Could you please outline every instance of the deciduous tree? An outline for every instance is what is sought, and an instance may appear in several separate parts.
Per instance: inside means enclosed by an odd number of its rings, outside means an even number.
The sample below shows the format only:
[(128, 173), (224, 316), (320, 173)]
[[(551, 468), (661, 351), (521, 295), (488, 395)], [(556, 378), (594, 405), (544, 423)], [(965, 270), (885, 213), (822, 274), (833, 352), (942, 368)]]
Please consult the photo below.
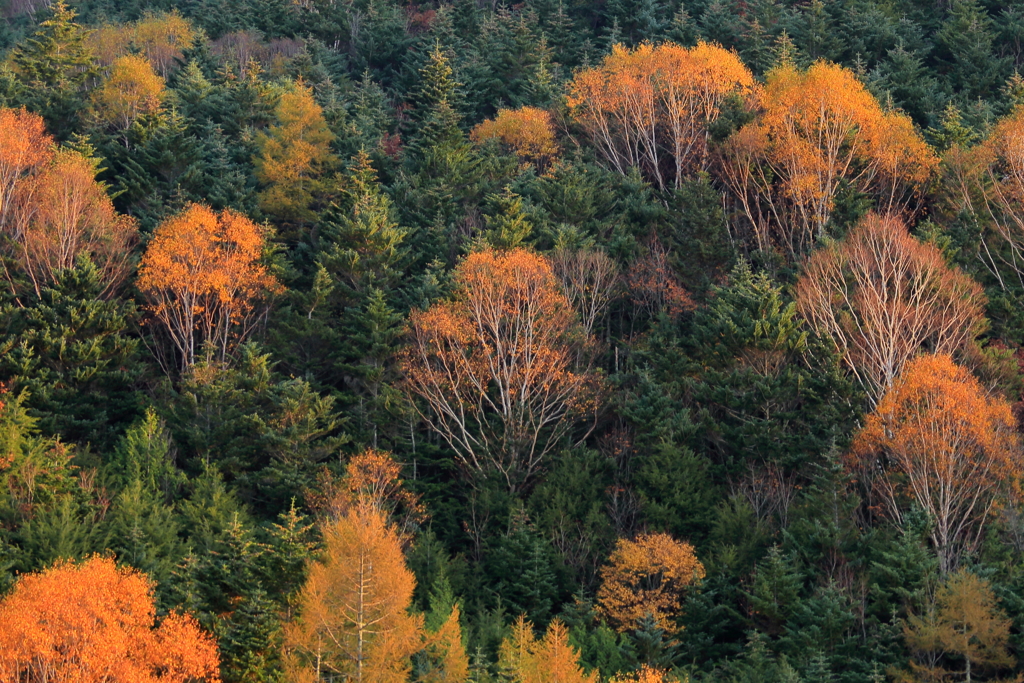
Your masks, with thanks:
[(30, 280), (37, 296), (45, 286), (54, 284), (57, 272), (74, 268), (79, 256), (88, 256), (102, 272), (107, 293), (123, 281), (129, 269), (132, 248), (137, 240), (137, 225), (133, 219), (117, 214), (104, 186), (96, 180), (98, 160), (74, 150), (61, 148), (52, 153), (47, 164), (37, 167), (34, 174), (22, 177), (15, 183), (12, 206), (3, 228), (12, 239), (16, 261)]
[(759, 249), (781, 246), (793, 254), (802, 253), (825, 234), (839, 188), (844, 182), (874, 197), (880, 210), (892, 214), (912, 209), (922, 187), (937, 168), (938, 159), (916, 131), (909, 117), (898, 111), (886, 112), (850, 70), (825, 62), (817, 62), (805, 71), (786, 61), (769, 73), (764, 89), (758, 91), (752, 102), (760, 114), (727, 141), (719, 170), (751, 227)]
[(543, 167), (547, 165), (560, 152), (555, 138), (551, 114), (547, 111), (535, 107), (525, 106), (515, 110), (501, 109), (494, 119), (489, 119), (477, 125), (471, 132), (471, 139), (477, 143), (490, 139), (497, 139), (520, 158)]
[(844, 240), (814, 253), (797, 283), (795, 296), (799, 311), (819, 333), (834, 340), (843, 361), (864, 388), (872, 402), (877, 402), (911, 358), (924, 351), (953, 354), (967, 350), (985, 326), (984, 311), (985, 301), (981, 287), (958, 269), (947, 264), (938, 247), (915, 240), (897, 218), (870, 214)]
[(569, 642), (567, 627), (559, 620), (552, 621), (543, 638), (538, 640), (534, 634), (532, 624), (522, 616), (513, 624), (511, 633), (502, 643), (499, 654), (499, 667), (516, 683), (598, 683), (597, 672), (585, 673), (578, 662), (579, 654)]
[(587, 340), (546, 258), (522, 249), (507, 252), (483, 251), (471, 254), (455, 269), (456, 297), (412, 314), (412, 345), (403, 363), (409, 392), (427, 404), (420, 414), (454, 449), (460, 462), (475, 475), (498, 473), (511, 491), (520, 488), (538, 472), (548, 454), (565, 444), (564, 440), (583, 417), (597, 410), (597, 376), (590, 370)]
[(244, 216), (228, 209), (216, 212), (205, 206), (194, 204), (159, 225), (142, 259), (137, 286), (149, 301), (151, 313), (169, 337), (178, 355), (179, 368), (185, 372), (204, 352), (208, 360), (216, 359), (223, 362), (235, 348), (253, 332), (265, 315), (269, 298), (280, 290), (277, 280), (261, 262), (265, 245), (264, 230)]
[(675, 619), (682, 614), (682, 600), (685, 590), (705, 576), (704, 568), (689, 543), (678, 541), (665, 533), (642, 534), (634, 540), (620, 539), (601, 573), (602, 582), (597, 594), (599, 611), (615, 629), (621, 632), (635, 628), (640, 619), (651, 616), (659, 627), (670, 633), (676, 630)]
[(383, 513), (365, 505), (358, 505), (324, 527), (325, 551), (322, 560), (313, 565), (299, 597), (299, 616), (285, 629), (285, 653), (286, 669), (291, 681), (329, 681), (338, 677), (358, 683), (405, 683), (411, 667), (410, 657), (421, 648), (422, 617), (408, 614), (416, 579), (405, 564), (399, 537), (388, 525)]
[(716, 45), (701, 42), (691, 49), (671, 43), (654, 46), (645, 42), (632, 51), (618, 44), (599, 66), (579, 71), (569, 86), (568, 102), (570, 114), (582, 127), (612, 168), (625, 175), (630, 167), (637, 167), (660, 189), (680, 186), (688, 174), (708, 169), (708, 125), (717, 120), (725, 100), (732, 95), (746, 95), (754, 86), (753, 77), (736, 54)]
[(163, 79), (155, 73), (147, 60), (137, 55), (125, 55), (114, 60), (102, 85), (93, 94), (93, 101), (98, 119), (117, 130), (126, 131), (139, 116), (157, 111), (166, 93)]
[(959, 570), (949, 576), (939, 588), (923, 614), (911, 614), (903, 628), (905, 641), (915, 655), (908, 671), (896, 672), (894, 679), (898, 682), (963, 680), (969, 682), (980, 673), (986, 673), (1014, 666), (1015, 660), (1008, 648), (1012, 622), (1000, 608), (995, 594), (989, 582), (970, 572)]
[(258, 135), (256, 141), (260, 152), (255, 159), (257, 180), (266, 187), (260, 194), (260, 207), (268, 213), (285, 221), (310, 221), (314, 216), (312, 205), (316, 194), (324, 189), (321, 182), (323, 174), (331, 170), (338, 163), (329, 148), (334, 138), (324, 119), (321, 107), (314, 101), (312, 90), (300, 82), (282, 94), (275, 110), (276, 123), (265, 132)]
[(1008, 402), (987, 395), (979, 381), (945, 355), (924, 355), (911, 361), (871, 414), (852, 445), (850, 463), (896, 522), (902, 524), (912, 503), (927, 513), (931, 523), (930, 535), (943, 572), (954, 569), (963, 553), (976, 547), (988, 515), (1004, 493), (1018, 485), (1023, 469), (1018, 443), (1013, 432), (1015, 421)]
[(22, 576), (0, 605), (0, 680), (32, 682), (108, 681), (112, 683), (219, 681), (217, 648), (211, 636), (201, 631), (193, 618), (172, 612), (157, 627), (153, 588), (144, 576), (133, 570), (116, 568), (113, 560), (95, 557), (78, 565), (64, 561), (43, 572)]
[(555, 273), (561, 283), (563, 291), (580, 317), (581, 323), (586, 334), (591, 334), (595, 325), (607, 309), (620, 283), (618, 265), (601, 249), (583, 249), (579, 250), (559, 249), (554, 252), (550, 258)]

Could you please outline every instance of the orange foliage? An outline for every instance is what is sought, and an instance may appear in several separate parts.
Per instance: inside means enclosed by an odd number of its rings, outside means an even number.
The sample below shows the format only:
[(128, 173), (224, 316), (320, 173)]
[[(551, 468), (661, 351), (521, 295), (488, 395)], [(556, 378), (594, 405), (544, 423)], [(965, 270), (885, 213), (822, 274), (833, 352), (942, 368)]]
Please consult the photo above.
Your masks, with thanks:
[(578, 664), (578, 652), (568, 643), (568, 631), (564, 624), (557, 619), (551, 622), (543, 639), (537, 641), (531, 624), (521, 615), (513, 625), (511, 634), (502, 641), (499, 654), (499, 665), (514, 683), (598, 683), (597, 672), (584, 673)]
[(609, 562), (601, 571), (602, 584), (597, 594), (599, 611), (617, 631), (622, 632), (636, 627), (638, 621), (650, 614), (666, 632), (675, 632), (674, 620), (682, 613), (682, 599), (685, 590), (705, 576), (704, 568), (689, 543), (677, 541), (667, 533), (642, 534), (636, 540), (620, 539), (610, 557)]
[(54, 139), (46, 133), (42, 116), (28, 112), (23, 108), (19, 110), (0, 108), (0, 232), (19, 240), (21, 225), (14, 225), (12, 213), (16, 204), (16, 197), (25, 194), (18, 189), (26, 178), (35, 174), (49, 162), (53, 155)]
[(640, 168), (660, 189), (681, 183), (687, 174), (706, 169), (708, 164), (708, 125), (716, 120), (727, 96), (749, 94), (754, 84), (753, 77), (735, 53), (714, 45), (701, 42), (691, 49), (671, 43), (654, 46), (645, 43), (631, 51), (617, 44), (599, 66), (579, 71), (569, 86), (568, 106), (571, 115), (583, 128), (615, 170), (624, 174), (632, 167)]
[(95, 180), (97, 170), (95, 162), (76, 151), (56, 148), (51, 137), (46, 134), (42, 119), (23, 110), (0, 109), (0, 233), (8, 238), (7, 247), (38, 293), (47, 284), (52, 282), (57, 271), (73, 267), (80, 254), (88, 255), (104, 274), (109, 291), (121, 281), (127, 273), (131, 249), (137, 237), (136, 223), (129, 218), (117, 215), (103, 185)]
[(264, 230), (244, 216), (230, 210), (216, 212), (205, 206), (193, 204), (158, 226), (142, 260), (137, 286), (150, 302), (150, 309), (167, 333), (180, 356), (180, 367), (184, 372), (194, 364), (199, 353), (205, 352), (209, 361), (214, 357), (224, 361), (236, 345), (251, 334), (266, 312), (268, 299), (282, 288), (261, 262), (265, 244)]
[(948, 265), (937, 247), (914, 240), (899, 219), (870, 214), (843, 241), (813, 254), (796, 286), (795, 299), (800, 312), (818, 332), (834, 340), (843, 361), (867, 391), (873, 403), (878, 400), (910, 360), (924, 349), (949, 354), (968, 349), (985, 326), (983, 288), (958, 269)]
[(476, 143), (495, 138), (508, 147), (518, 156), (530, 162), (545, 165), (560, 152), (554, 134), (551, 113), (538, 108), (525, 106), (515, 110), (501, 109), (495, 119), (489, 119), (477, 125), (471, 132), (471, 139)]
[(670, 679), (667, 672), (653, 668), (644, 663), (639, 670), (631, 674), (620, 674), (611, 679), (610, 683), (668, 683), (674, 679)]
[(787, 62), (769, 73), (764, 88), (753, 98), (760, 115), (726, 142), (721, 168), (722, 174), (752, 226), (759, 248), (765, 249), (777, 243), (794, 253), (805, 251), (822, 235), (831, 215), (836, 194), (843, 181), (875, 197), (879, 208), (888, 213), (908, 210), (919, 195), (921, 188), (937, 169), (938, 159), (914, 128), (909, 118), (900, 112), (886, 112), (850, 70), (831, 63), (817, 62), (804, 72)]
[(489, 250), (471, 254), (455, 269), (456, 298), (411, 315), (412, 345), (403, 363), (409, 391), (428, 405), (422, 416), (449, 443), (464, 466), (476, 473), (497, 472), (512, 491), (534, 476), (551, 450), (564, 446), (563, 440), (581, 417), (596, 410), (597, 378), (589, 369), (588, 345), (566, 296), (562, 292), (547, 259), (522, 248), (506, 252)]
[(103, 83), (93, 94), (93, 101), (99, 120), (120, 130), (126, 130), (139, 116), (157, 111), (166, 94), (163, 79), (155, 73), (147, 60), (137, 55), (127, 55), (114, 60)]
[(470, 671), (469, 660), (462, 641), (462, 630), (459, 622), (460, 612), (458, 605), (454, 605), (450, 615), (436, 632), (424, 634), (424, 654), (430, 665), (428, 671), (421, 672), (417, 679), (417, 683), (460, 683), (469, 679)]
[(324, 676), (357, 682), (406, 683), (411, 666), (410, 657), (421, 648), (422, 616), (409, 614), (415, 582), (412, 572), (406, 567), (398, 535), (387, 524), (384, 515), (368, 506), (357, 506), (324, 528), (325, 551), (323, 559), (312, 566), (299, 598), (299, 617), (285, 627), (285, 667), (289, 680), (299, 682), (324, 680)]
[(405, 530), (425, 519), (425, 511), (417, 495), (405, 488), (401, 475), (401, 467), (389, 452), (369, 448), (350, 459), (345, 475), (336, 481), (327, 476), (321, 477), (317, 490), (311, 497), (311, 505), (329, 518), (337, 519), (355, 507), (364, 506), (388, 517), (400, 529)]
[(932, 523), (931, 537), (943, 571), (953, 570), (960, 555), (976, 546), (984, 521), (997, 501), (999, 492), (1018, 485), (1023, 468), (1014, 431), (1015, 421), (1008, 402), (988, 396), (976, 378), (945, 355), (925, 355), (910, 361), (899, 378), (878, 404), (852, 445), (850, 463), (882, 501), (891, 517), (901, 523), (910, 500), (927, 513)]
[[(951, 174), (951, 182), (965, 207), (978, 214), (987, 215), (992, 221), (999, 235), (1009, 247), (1010, 259), (991, 252), (983, 242), (983, 260), (994, 275), (1002, 282), (995, 258), (1001, 259), (1015, 271), (1020, 281), (1024, 282), (1024, 267), (1021, 260), (1024, 256), (1024, 107), (1018, 106), (995, 126), (986, 140), (975, 148), (967, 150), (955, 146), (948, 151), (944, 161)], [(976, 197), (980, 202), (980, 206), (974, 206)]]
[(22, 576), (0, 604), (0, 681), (47, 681), (54, 683), (92, 681), (123, 683), (218, 681), (218, 652), (213, 638), (202, 632), (192, 617), (172, 613), (155, 628), (156, 612), (152, 587), (145, 577), (134, 570), (117, 568), (112, 559), (95, 557), (79, 565), (64, 562), (42, 572)]

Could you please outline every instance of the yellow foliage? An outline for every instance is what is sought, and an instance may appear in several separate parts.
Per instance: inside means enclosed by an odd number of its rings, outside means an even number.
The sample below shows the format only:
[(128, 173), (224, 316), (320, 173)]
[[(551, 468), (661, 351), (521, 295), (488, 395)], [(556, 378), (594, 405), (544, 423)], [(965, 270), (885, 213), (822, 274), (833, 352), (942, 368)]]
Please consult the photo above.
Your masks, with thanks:
[(640, 168), (660, 189), (681, 184), (687, 174), (707, 169), (709, 163), (708, 146), (708, 125), (716, 120), (726, 99), (732, 95), (745, 96), (754, 88), (753, 76), (735, 53), (716, 45), (701, 42), (691, 49), (671, 43), (654, 46), (646, 42), (632, 51), (617, 44), (599, 66), (577, 72), (569, 86), (568, 103), (570, 115), (585, 131), (614, 169), (624, 174), (632, 167)]
[(520, 616), (513, 626), (510, 635), (503, 640), (499, 653), (499, 665), (515, 683), (598, 683), (597, 672), (584, 673), (578, 662), (578, 652), (568, 643), (568, 631), (561, 621), (555, 620), (550, 624), (543, 639), (538, 641), (534, 634), (532, 624)]
[(322, 560), (313, 564), (299, 598), (299, 617), (285, 627), (285, 668), (290, 681), (315, 681), (327, 676), (367, 683), (406, 683), (411, 666), (410, 657), (421, 648), (422, 616), (409, 614), (415, 582), (412, 572), (406, 567), (399, 538), (380, 512), (369, 507), (357, 506), (324, 528), (325, 551)]
[(164, 80), (155, 73), (147, 60), (137, 55), (128, 55), (115, 59), (104, 82), (93, 94), (93, 102), (99, 119), (119, 130), (125, 130), (141, 115), (155, 112), (159, 107), (166, 94)]
[(471, 132), (471, 139), (476, 143), (495, 138), (508, 147), (518, 156), (531, 162), (545, 164), (558, 154), (559, 150), (554, 133), (551, 114), (544, 110), (528, 106), (515, 110), (501, 109), (495, 119), (489, 119), (477, 125)]
[(315, 102), (311, 89), (298, 82), (295, 87), (282, 94), (275, 111), (277, 123), (257, 136), (258, 154), (255, 160), (257, 180), (266, 187), (260, 194), (260, 206), (264, 211), (281, 219), (303, 221), (312, 220), (315, 215), (311, 208), (315, 192), (322, 188), (319, 180), (322, 174), (334, 167), (337, 162), (329, 147), (335, 138), (325, 122), (321, 107)]
[(635, 628), (639, 620), (649, 615), (667, 632), (676, 631), (674, 621), (682, 612), (682, 600), (685, 590), (705, 577), (704, 568), (689, 543), (677, 541), (667, 533), (642, 534), (636, 540), (620, 539), (601, 573), (602, 584), (597, 594), (599, 611), (608, 621), (611, 626), (620, 632)]
[(100, 65), (109, 66), (119, 58), (130, 54), (133, 48), (144, 56), (156, 72), (165, 78), (171, 73), (177, 61), (184, 58), (183, 51), (192, 47), (198, 38), (190, 22), (175, 11), (170, 13), (149, 13), (137, 22), (125, 24), (108, 24), (89, 32), (86, 41)]

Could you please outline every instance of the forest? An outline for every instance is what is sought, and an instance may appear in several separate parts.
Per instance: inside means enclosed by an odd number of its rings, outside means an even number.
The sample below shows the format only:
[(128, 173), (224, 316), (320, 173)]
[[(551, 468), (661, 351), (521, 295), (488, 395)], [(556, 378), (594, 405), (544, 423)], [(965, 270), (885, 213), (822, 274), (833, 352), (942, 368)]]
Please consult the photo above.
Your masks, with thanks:
[(876, 683), (1024, 681), (1024, 403), (1024, 2), (980, 0), (362, 0), (0, 0), (0, 683)]

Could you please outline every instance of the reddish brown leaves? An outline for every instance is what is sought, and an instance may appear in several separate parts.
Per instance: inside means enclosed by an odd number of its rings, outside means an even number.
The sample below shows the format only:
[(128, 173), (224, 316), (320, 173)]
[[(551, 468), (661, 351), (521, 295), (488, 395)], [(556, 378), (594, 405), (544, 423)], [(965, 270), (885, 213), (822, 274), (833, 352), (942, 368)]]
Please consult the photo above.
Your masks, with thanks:
[(834, 339), (843, 361), (860, 382), (873, 402), (878, 400), (910, 360), (924, 349), (950, 354), (968, 349), (985, 325), (984, 310), (985, 300), (981, 287), (968, 276), (948, 265), (937, 247), (916, 241), (898, 219), (870, 214), (841, 242), (814, 253), (796, 287), (796, 300), (800, 311), (818, 332)]

